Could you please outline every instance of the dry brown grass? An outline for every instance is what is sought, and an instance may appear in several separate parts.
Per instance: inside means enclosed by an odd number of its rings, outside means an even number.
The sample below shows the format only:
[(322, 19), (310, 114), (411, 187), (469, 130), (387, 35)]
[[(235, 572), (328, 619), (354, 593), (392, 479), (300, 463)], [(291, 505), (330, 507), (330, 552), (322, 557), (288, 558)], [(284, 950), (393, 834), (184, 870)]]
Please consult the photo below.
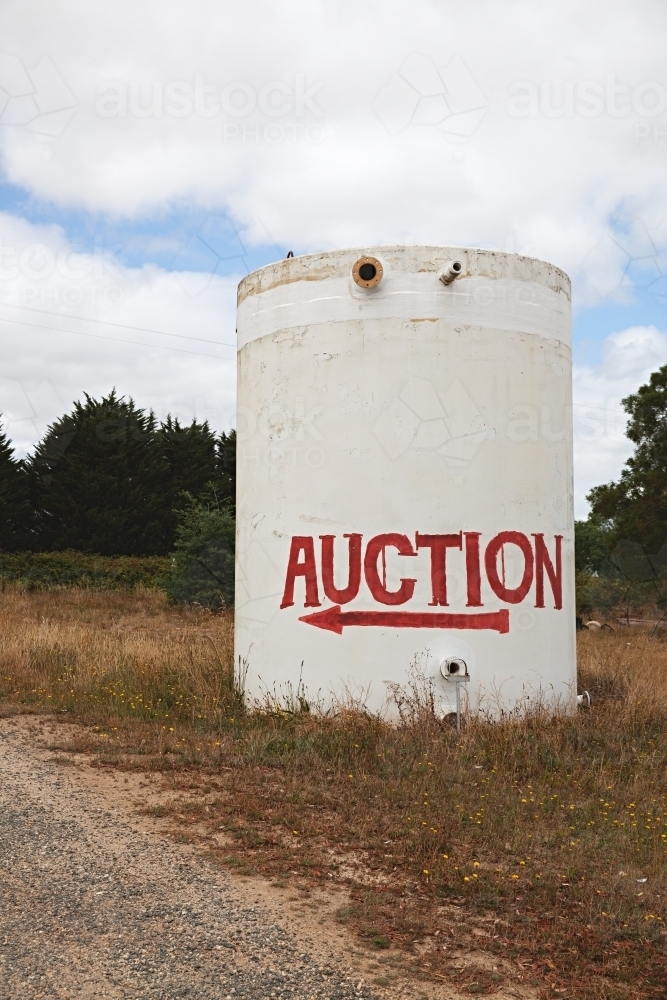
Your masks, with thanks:
[[(226, 830), (238, 846), (221, 854), (226, 864), (276, 877), (347, 880), (353, 903), (341, 916), (370, 947), (423, 951), (418, 963), (423, 975), (448, 978), (474, 993), (493, 992), (511, 964), (551, 995), (556, 988), (578, 997), (614, 1000), (667, 995), (667, 779), (667, 644), (634, 629), (580, 636), (580, 686), (594, 694), (593, 708), (572, 718), (531, 717), (519, 722), (491, 725), (470, 720), (460, 736), (417, 706), (412, 724), (396, 728), (348, 709), (326, 719), (277, 709), (249, 716), (242, 712), (231, 683), (231, 622), (229, 617), (170, 610), (159, 594), (62, 593), (0, 594), (0, 698), (7, 710), (62, 711), (88, 725), (87, 735), (71, 741), (73, 748), (90, 752), (94, 762), (171, 771), (173, 786), (172, 811), (185, 831)], [(472, 942), (496, 957), (497, 971), (469, 963)]]
[(169, 607), (165, 595), (158, 590), (106, 591), (67, 589), (31, 592), (17, 588), (5, 590), (0, 596), (0, 620), (4, 631), (0, 659), (0, 693), (40, 704), (51, 702), (58, 711), (92, 712), (99, 721), (119, 715), (129, 719), (160, 722), (166, 731), (172, 731), (174, 721), (201, 722), (208, 727), (218, 724), (237, 703), (231, 672), (233, 653), (233, 620), (230, 613), (216, 616), (207, 611)]

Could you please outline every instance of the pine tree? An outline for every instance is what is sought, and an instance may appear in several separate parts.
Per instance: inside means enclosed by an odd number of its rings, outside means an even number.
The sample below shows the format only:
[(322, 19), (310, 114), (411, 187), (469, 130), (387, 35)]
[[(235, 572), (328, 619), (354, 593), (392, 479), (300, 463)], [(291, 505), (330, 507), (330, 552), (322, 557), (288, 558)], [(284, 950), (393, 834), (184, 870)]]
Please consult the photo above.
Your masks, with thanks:
[(30, 547), (32, 540), (33, 514), (29, 496), (28, 481), (24, 463), (15, 459), (13, 449), (4, 431), (0, 428), (0, 550), (9, 551), (20, 551)]
[(168, 548), (172, 548), (175, 541), (178, 521), (178, 514), (186, 505), (185, 492), (195, 497), (199, 496), (216, 477), (216, 439), (207, 422), (199, 425), (195, 420), (188, 426), (182, 427), (177, 418), (168, 417), (160, 426), (159, 435), (163, 457), (168, 469), (168, 499), (169, 511), (164, 528), (168, 538)]
[(222, 503), (226, 503), (234, 514), (236, 507), (236, 430), (232, 429), (229, 433), (221, 432), (216, 445), (216, 470), (215, 479), (216, 493)]
[(114, 389), (109, 396), (98, 401), (85, 394), (85, 403), (77, 402), (72, 411), (52, 424), (29, 462), (32, 501), (36, 512), (39, 545), (46, 550), (77, 549), (106, 555), (127, 554), (142, 555), (166, 553), (171, 547), (169, 469), (154, 416), (137, 408), (131, 399), (119, 398)]

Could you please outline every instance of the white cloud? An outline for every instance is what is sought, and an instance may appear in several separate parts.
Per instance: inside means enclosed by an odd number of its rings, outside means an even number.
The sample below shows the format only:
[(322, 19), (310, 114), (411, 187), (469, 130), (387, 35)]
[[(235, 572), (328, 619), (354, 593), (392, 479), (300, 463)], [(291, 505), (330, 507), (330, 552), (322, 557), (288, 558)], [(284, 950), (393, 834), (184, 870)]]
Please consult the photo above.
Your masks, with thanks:
[(632, 454), (633, 446), (625, 435), (627, 416), (621, 405), (621, 399), (636, 391), (656, 369), (667, 363), (667, 335), (650, 326), (629, 328), (609, 336), (605, 341), (603, 359), (597, 367), (575, 366), (573, 375), (574, 431), (575, 512), (577, 517), (586, 517), (588, 509), (585, 497), (591, 488), (617, 478), (624, 462)]
[[(414, 0), (409, 9), (399, 0), (333, 4), (288, 0), (247, 5), (203, 2), (84, 4), (75, 0), (36, 0), (28, 9), (14, 0), (0, 17), (2, 47), (31, 71), (46, 54), (77, 101), (76, 114), (43, 158), (44, 148), (24, 125), (0, 125), (0, 150), (8, 178), (44, 198), (97, 211), (134, 215), (179, 200), (228, 211), (243, 224), (259, 219), (278, 241), (299, 247), (413, 240), (417, 242), (512, 245), (550, 259), (578, 277), (592, 299), (609, 293), (607, 278), (600, 283), (598, 249), (619, 210), (628, 211), (667, 244), (661, 224), (667, 213), (663, 178), (664, 130), (667, 120), (664, 50), (667, 31), (661, 0), (566, 2), (536, 7), (532, 0), (484, 0), (463, 6)], [(457, 113), (475, 117), (450, 133), (446, 122)], [(405, 110), (406, 86), (421, 108)], [(592, 282), (582, 270), (588, 257)], [(393, 98), (397, 79), (406, 85)], [(626, 259), (619, 250), (614, 267)]]
[(234, 311), (237, 278), (211, 278), (200, 292), (199, 275), (164, 271), (152, 265), (132, 270), (105, 253), (77, 253), (57, 226), (35, 226), (0, 212), (0, 349), (3, 359), (0, 381), (0, 409), (5, 429), (21, 455), (37, 441), (48, 425), (86, 392), (97, 397), (116, 386), (119, 392), (133, 396), (139, 405), (153, 408), (160, 418), (170, 412), (184, 421), (206, 418), (218, 430), (234, 425), (236, 356)]

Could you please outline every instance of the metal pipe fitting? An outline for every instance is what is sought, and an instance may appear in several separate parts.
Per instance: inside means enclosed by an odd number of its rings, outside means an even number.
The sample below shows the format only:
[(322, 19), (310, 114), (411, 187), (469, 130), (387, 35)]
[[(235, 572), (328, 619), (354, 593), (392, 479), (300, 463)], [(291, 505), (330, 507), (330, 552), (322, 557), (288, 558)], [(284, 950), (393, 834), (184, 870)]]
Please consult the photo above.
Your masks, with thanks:
[(461, 275), (463, 268), (462, 261), (455, 260), (447, 264), (439, 273), (438, 278), (445, 284), (449, 284), (459, 276)]

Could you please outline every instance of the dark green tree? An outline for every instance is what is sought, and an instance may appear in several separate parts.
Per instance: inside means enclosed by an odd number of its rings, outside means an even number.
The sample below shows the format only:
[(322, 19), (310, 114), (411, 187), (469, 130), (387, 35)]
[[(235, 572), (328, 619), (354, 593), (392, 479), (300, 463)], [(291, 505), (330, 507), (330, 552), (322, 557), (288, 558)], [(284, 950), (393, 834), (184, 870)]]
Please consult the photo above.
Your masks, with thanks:
[(132, 400), (118, 397), (115, 391), (98, 401), (85, 394), (85, 403), (77, 402), (72, 411), (52, 424), (29, 462), (32, 503), (36, 512), (38, 546), (47, 550), (77, 549), (107, 555), (137, 555), (164, 554), (170, 549), (172, 541), (169, 530), (172, 496), (169, 486), (169, 469), (154, 416), (137, 408)]
[(234, 584), (235, 520), (229, 505), (219, 497), (215, 487), (210, 486), (199, 499), (188, 495), (186, 506), (180, 514), (173, 560), (172, 578), (168, 588), (170, 598), (179, 603), (199, 604), (214, 610), (232, 606), (234, 602)]
[(236, 430), (232, 429), (231, 431), (221, 433), (216, 444), (216, 472), (214, 480), (217, 493), (221, 502), (226, 502), (234, 513), (236, 506)]
[(14, 458), (14, 451), (4, 431), (0, 426), (0, 550), (13, 552), (28, 549), (32, 541), (32, 531), (34, 520), (29, 494), (28, 479), (24, 463)]
[(194, 420), (189, 426), (181, 426), (178, 420), (168, 416), (159, 428), (159, 437), (163, 456), (168, 470), (167, 479), (168, 494), (166, 498), (168, 510), (164, 527), (170, 550), (175, 542), (178, 522), (178, 512), (186, 506), (185, 493), (195, 496), (200, 495), (210, 483), (216, 479), (217, 461), (217, 441), (207, 422), (200, 424)]
[(588, 495), (593, 515), (600, 520), (611, 522), (616, 541), (628, 540), (640, 545), (646, 553), (658, 553), (667, 539), (667, 364), (651, 375), (648, 383), (622, 401), (624, 408), (630, 417), (626, 433), (635, 446), (634, 454), (627, 462), (618, 481), (596, 487)]
[(611, 523), (601, 521), (594, 515), (590, 515), (587, 520), (575, 521), (575, 563), (576, 571), (598, 574), (606, 567), (611, 551), (610, 546), (613, 540), (613, 529)]

